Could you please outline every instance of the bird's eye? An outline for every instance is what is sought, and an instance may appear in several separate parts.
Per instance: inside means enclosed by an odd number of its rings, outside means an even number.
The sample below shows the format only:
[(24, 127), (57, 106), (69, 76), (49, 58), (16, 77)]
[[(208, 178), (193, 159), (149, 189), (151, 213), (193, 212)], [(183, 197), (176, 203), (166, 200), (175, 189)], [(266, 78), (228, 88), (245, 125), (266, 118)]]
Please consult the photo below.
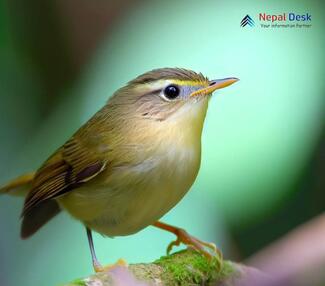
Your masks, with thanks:
[(178, 86), (174, 85), (171, 85), (167, 86), (164, 90), (164, 94), (166, 98), (171, 100), (177, 98), (179, 96), (180, 92), (180, 90)]

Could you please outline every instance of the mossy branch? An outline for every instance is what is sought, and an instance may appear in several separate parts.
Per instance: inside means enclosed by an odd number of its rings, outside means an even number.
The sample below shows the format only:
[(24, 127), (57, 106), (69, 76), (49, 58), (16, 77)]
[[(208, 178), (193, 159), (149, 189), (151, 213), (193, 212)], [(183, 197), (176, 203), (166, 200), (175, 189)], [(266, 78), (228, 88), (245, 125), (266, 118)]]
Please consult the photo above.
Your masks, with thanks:
[(106, 272), (95, 274), (83, 279), (79, 279), (63, 286), (120, 286), (124, 285), (133, 286), (164, 285), (182, 285), (186, 286), (203, 285), (220, 286), (269, 285), (269, 277), (258, 270), (228, 261), (223, 261), (220, 265), (220, 261), (217, 258), (210, 261), (203, 256), (192, 250), (184, 250), (161, 258), (151, 263), (130, 264), (127, 268), (121, 266), (115, 267)]

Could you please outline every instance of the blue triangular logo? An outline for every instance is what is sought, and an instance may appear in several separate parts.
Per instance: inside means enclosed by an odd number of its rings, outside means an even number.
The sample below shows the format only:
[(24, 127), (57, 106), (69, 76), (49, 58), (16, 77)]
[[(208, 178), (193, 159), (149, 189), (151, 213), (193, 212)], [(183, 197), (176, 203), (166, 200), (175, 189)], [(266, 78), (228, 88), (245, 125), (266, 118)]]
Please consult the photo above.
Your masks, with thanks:
[(251, 27), (253, 27), (255, 24), (254, 20), (248, 15), (246, 15), (241, 21), (240, 25), (241, 27), (245, 27), (247, 25)]

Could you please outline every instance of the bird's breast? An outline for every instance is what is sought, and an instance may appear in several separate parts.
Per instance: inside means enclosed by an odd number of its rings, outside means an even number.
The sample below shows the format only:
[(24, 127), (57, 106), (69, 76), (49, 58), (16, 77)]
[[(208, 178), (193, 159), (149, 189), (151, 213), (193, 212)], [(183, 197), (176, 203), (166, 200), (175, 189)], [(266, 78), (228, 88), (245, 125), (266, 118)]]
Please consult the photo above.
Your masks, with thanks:
[(107, 236), (116, 236), (132, 234), (151, 224), (156, 221), (177, 204), (190, 188), (194, 181), (198, 172), (200, 163), (200, 151), (198, 146), (187, 148), (178, 149), (175, 147), (166, 146), (164, 150), (158, 150), (155, 156), (149, 158), (138, 164), (133, 165), (116, 167), (111, 174), (99, 181), (94, 182), (71, 192), (60, 200), (62, 206), (68, 210), (74, 217), (82, 221), (89, 227)]
[(192, 124), (181, 125), (175, 120), (165, 124), (164, 130), (158, 130), (155, 139), (148, 142), (145, 148), (133, 145), (132, 149), (124, 149), (125, 154), (129, 154), (131, 161), (121, 164), (114, 165), (107, 173), (103, 172), (97, 179), (90, 181), (85, 186), (73, 191), (61, 199), (61, 205), (69, 211), (73, 216), (82, 221), (90, 228), (108, 236), (128, 235), (136, 232), (156, 221), (177, 204), (190, 188), (196, 177), (200, 166), (201, 148), (201, 134), (203, 122), (203, 118), (200, 126), (195, 120)]

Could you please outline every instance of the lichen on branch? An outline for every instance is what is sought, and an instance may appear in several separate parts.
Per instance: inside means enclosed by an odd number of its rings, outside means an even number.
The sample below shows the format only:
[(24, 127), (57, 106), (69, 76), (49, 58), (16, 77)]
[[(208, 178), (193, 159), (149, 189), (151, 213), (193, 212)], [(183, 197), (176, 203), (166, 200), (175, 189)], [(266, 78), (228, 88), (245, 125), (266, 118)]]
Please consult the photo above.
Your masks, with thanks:
[(193, 250), (188, 249), (161, 258), (151, 263), (146, 263), (132, 264), (127, 267), (120, 266), (114, 267), (108, 271), (95, 274), (83, 279), (76, 280), (64, 286), (132, 286), (164, 285), (168, 286), (176, 285), (185, 286), (192, 285), (190, 286), (200, 285), (227, 286), (250, 285), (246, 283), (249, 279), (267, 281), (269, 277), (257, 270), (228, 261), (222, 261), (217, 257), (210, 260)]

